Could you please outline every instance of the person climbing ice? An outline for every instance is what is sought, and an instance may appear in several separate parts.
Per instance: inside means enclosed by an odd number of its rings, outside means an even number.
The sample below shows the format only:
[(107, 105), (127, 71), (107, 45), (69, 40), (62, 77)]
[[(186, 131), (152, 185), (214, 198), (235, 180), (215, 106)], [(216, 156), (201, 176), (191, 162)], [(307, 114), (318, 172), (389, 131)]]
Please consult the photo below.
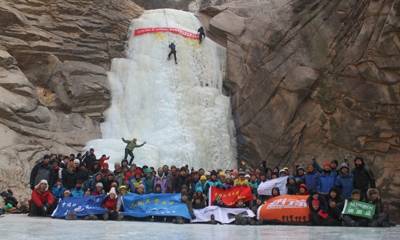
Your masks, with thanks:
[(169, 61), (172, 54), (174, 56), (175, 64), (177, 64), (176, 50), (176, 46), (173, 42), (169, 44), (170, 51), (168, 55), (168, 59)]
[(205, 39), (206, 36), (204, 30), (205, 29), (201, 26), (198, 30), (199, 38), (199, 44), (201, 44), (201, 43), (204, 37)]
[(128, 156), (128, 154), (131, 158), (129, 162), (129, 165), (132, 165), (132, 162), (134, 158), (133, 151), (136, 148), (138, 148), (143, 146), (147, 143), (145, 142), (141, 143), (143, 144), (138, 145), (137, 143), (137, 139), (135, 138), (130, 141), (123, 138), (122, 137), (122, 141), (125, 143), (127, 143), (125, 150), (125, 153), (124, 160), (126, 160)]

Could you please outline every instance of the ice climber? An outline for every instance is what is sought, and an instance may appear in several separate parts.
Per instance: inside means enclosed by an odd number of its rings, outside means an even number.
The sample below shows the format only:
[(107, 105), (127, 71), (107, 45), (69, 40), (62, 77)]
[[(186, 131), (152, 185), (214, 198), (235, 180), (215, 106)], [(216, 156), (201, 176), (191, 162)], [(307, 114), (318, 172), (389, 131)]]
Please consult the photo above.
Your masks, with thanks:
[(146, 143), (147, 142), (143, 142), (143, 143), (139, 145), (137, 144), (137, 140), (135, 137), (132, 141), (126, 140), (123, 138), (122, 137), (122, 141), (126, 143), (127, 143), (125, 150), (125, 152), (124, 161), (126, 158), (127, 160), (128, 154), (131, 158), (129, 162), (129, 165), (132, 165), (132, 162), (134, 158), (133, 151), (136, 147), (137, 148), (144, 146)]
[(169, 44), (170, 51), (168, 55), (168, 59), (169, 61), (172, 54), (174, 56), (175, 64), (177, 64), (176, 50), (176, 46), (173, 42)]

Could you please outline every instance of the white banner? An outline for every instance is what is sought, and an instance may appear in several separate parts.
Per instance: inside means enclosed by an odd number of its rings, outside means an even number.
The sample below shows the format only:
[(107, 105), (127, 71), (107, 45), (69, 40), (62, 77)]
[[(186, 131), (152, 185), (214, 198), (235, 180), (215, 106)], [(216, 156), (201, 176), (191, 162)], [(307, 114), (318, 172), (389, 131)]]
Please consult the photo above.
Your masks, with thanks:
[(287, 193), (287, 187), (286, 187), (288, 176), (284, 176), (286, 177), (282, 177), (271, 180), (261, 183), (260, 184), (258, 187), (257, 191), (259, 195), (272, 195), (271, 193), (273, 188), (276, 187), (278, 187), (280, 191), (280, 195), (283, 195)]
[(231, 223), (235, 221), (235, 216), (239, 214), (241, 214), (245, 217), (255, 217), (255, 214), (250, 209), (246, 208), (223, 208), (216, 206), (208, 206), (208, 207), (201, 209), (193, 209), (196, 218), (191, 221), (192, 223), (207, 222), (211, 221), (211, 215), (215, 215), (214, 216), (215, 221), (225, 224)]

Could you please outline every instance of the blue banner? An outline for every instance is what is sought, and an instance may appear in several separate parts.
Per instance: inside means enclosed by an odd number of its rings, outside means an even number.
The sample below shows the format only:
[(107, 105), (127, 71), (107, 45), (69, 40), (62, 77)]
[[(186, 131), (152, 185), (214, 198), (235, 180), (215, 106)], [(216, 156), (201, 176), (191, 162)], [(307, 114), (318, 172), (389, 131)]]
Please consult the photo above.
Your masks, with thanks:
[(139, 218), (151, 216), (167, 216), (182, 217), (187, 219), (191, 219), (189, 211), (185, 203), (181, 203), (181, 194), (147, 194), (141, 195), (130, 193), (126, 194), (128, 195), (123, 196), (124, 216), (138, 217)]
[(100, 196), (75, 197), (69, 197), (65, 199), (60, 199), (56, 209), (52, 212), (52, 217), (59, 218), (65, 218), (69, 212), (74, 212), (78, 217), (82, 217), (90, 215), (98, 215), (103, 214), (107, 211), (101, 206), (105, 198), (105, 194)]

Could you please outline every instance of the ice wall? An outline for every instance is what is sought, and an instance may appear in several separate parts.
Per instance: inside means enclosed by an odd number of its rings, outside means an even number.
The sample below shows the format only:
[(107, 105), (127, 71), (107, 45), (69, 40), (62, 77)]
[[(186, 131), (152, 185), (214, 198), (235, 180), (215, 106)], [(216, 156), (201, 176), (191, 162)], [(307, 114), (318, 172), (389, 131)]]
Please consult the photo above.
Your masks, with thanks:
[[(111, 87), (112, 100), (111, 106), (105, 113), (105, 122), (101, 125), (102, 139), (91, 140), (86, 147), (94, 147), (98, 155), (103, 153), (111, 156), (110, 163), (122, 161), (125, 145), (121, 140), (121, 136), (127, 139), (137, 138), (139, 143), (144, 141), (148, 143), (143, 147), (135, 150), (135, 163), (141, 165), (145, 164), (156, 167), (164, 164), (181, 166), (187, 164), (196, 168), (202, 167), (207, 169), (220, 168), (232, 168), (236, 166), (236, 148), (234, 136), (234, 124), (232, 119), (229, 98), (222, 94), (222, 82), (225, 76), (226, 54), (225, 49), (207, 38), (200, 46), (197, 41), (177, 34), (164, 32), (160, 33), (149, 33), (138, 36), (132, 34), (136, 29), (145, 28), (164, 27), (175, 28), (195, 33), (201, 24), (192, 13), (169, 9), (148, 10), (139, 18), (133, 20), (130, 27), (127, 57), (122, 59), (113, 59), (111, 69), (108, 76)], [(173, 41), (177, 47), (178, 65), (173, 60), (167, 61), (169, 51), (168, 44)]]

